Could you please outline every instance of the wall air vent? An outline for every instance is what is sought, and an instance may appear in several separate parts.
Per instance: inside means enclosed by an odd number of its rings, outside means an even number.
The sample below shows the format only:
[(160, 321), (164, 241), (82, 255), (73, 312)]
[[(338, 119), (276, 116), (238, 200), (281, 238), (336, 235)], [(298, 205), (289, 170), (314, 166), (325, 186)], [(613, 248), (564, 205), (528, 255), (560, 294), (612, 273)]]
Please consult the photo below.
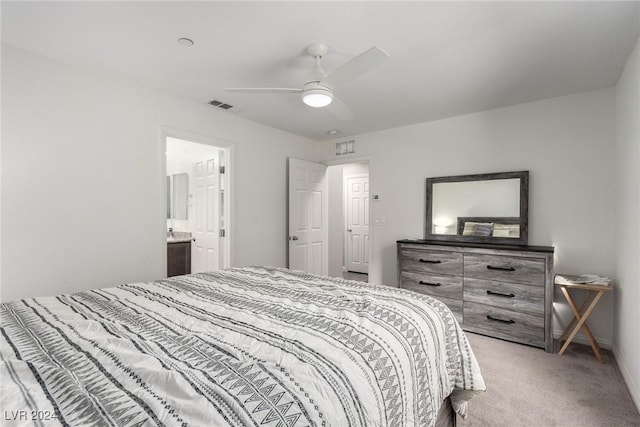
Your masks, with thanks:
[(350, 141), (337, 142), (336, 145), (336, 155), (342, 155), (351, 154), (355, 153), (355, 140), (348, 140)]
[(210, 105), (218, 107), (222, 109), (228, 110), (232, 108), (233, 108), (233, 106), (217, 100), (212, 100), (208, 102)]

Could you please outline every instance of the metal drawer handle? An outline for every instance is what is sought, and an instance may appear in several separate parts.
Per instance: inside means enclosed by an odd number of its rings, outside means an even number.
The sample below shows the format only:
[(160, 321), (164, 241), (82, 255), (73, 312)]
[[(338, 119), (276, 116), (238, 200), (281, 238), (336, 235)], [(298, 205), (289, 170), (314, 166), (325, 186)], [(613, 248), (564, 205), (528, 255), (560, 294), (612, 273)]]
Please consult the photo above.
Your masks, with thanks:
[(422, 281), (419, 281), (419, 284), (424, 285), (432, 286), (437, 287), (441, 286), (441, 283), (434, 283)]
[(507, 293), (502, 293), (489, 290), (487, 290), (486, 293), (490, 295), (498, 296), (503, 297), (514, 298), (516, 295), (512, 293), (506, 294)]
[(443, 261), (437, 260), (431, 260), (423, 259), (419, 259), (419, 262), (423, 263), (438, 264), (442, 262)]
[(488, 320), (495, 321), (503, 323), (510, 324), (516, 323), (513, 319), (506, 320), (494, 317), (490, 315), (485, 316)]
[(489, 265), (487, 265), (487, 269), (491, 270), (508, 271), (515, 271), (515, 268), (513, 267), (501, 267)]

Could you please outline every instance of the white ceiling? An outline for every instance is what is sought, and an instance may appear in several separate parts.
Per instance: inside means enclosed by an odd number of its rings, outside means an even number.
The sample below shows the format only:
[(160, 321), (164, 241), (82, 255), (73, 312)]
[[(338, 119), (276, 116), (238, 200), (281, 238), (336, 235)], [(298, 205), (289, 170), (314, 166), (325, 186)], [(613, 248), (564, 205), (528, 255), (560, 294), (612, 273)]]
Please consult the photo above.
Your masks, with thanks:
[[(2, 1), (2, 42), (85, 69), (127, 78), (204, 104), (215, 98), (235, 106), (227, 112), (313, 139), (332, 139), (326, 131), (339, 128), (342, 137), (615, 85), (640, 32), (639, 2), (308, 2), (24, 2)], [(371, 46), (379, 46), (391, 55), (387, 62), (335, 92), (355, 113), (353, 120), (341, 121), (325, 110), (304, 106), (298, 94), (249, 94), (224, 92), (224, 87), (300, 87), (314, 63), (303, 51), (309, 42), (322, 41), (331, 47), (322, 64), (328, 73)], [(176, 42), (181, 36), (195, 40), (195, 46), (185, 47)]]

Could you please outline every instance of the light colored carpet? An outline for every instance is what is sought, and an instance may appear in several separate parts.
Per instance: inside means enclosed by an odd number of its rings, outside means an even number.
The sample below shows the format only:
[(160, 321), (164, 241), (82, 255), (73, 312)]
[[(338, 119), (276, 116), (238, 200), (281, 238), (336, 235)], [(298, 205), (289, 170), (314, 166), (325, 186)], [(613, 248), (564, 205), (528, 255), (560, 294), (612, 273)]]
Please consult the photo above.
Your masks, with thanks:
[(347, 280), (353, 280), (357, 281), (368, 282), (368, 274), (362, 273), (350, 272), (346, 271), (348, 272), (343, 272), (343, 278)]
[(603, 350), (604, 364), (597, 363), (590, 347), (572, 343), (563, 356), (547, 353), (542, 350), (474, 334), (466, 333), (478, 360), (487, 385), (487, 391), (469, 401), (469, 417), (465, 420), (458, 418), (458, 427), (488, 426), (492, 427), (541, 426), (575, 427), (626, 426), (640, 426), (640, 415), (632, 400), (610, 350)]

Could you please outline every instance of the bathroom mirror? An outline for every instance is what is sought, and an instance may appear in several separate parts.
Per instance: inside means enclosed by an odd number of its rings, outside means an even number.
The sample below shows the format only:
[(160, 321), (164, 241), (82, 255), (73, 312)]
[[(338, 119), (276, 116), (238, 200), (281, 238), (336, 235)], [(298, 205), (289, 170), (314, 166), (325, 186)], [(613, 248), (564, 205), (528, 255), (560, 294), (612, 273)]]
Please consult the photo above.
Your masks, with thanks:
[(426, 178), (426, 209), (425, 238), (429, 240), (438, 240), (526, 245), (528, 240), (528, 191), (529, 171)]
[(188, 173), (181, 173), (172, 175), (172, 198), (171, 196), (172, 204), (172, 219), (177, 219), (184, 220), (188, 219), (188, 213), (187, 209), (188, 201)]

